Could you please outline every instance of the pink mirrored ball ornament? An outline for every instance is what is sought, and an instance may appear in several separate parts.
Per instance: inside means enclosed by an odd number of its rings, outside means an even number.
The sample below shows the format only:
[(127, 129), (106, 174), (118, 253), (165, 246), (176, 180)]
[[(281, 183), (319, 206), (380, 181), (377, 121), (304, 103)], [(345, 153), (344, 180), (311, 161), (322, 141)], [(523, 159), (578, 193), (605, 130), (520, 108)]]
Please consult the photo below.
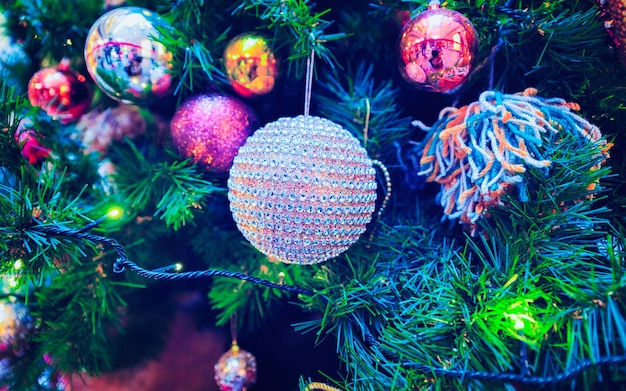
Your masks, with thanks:
[(419, 89), (424, 91), (446, 93), (451, 93), (457, 90), (467, 78), (471, 70), (477, 55), (479, 41), (477, 32), (469, 20), (459, 12), (443, 8), (435, 1), (430, 4), (428, 9), (415, 17), (405, 24), (401, 31), (397, 46), (399, 69), (404, 79)]

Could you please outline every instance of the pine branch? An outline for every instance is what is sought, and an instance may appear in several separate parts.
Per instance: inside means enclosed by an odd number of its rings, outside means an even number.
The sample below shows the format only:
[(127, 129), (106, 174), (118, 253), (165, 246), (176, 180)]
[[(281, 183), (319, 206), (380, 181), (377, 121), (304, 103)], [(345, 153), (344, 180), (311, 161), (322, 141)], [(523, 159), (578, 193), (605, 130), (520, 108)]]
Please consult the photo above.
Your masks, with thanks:
[[(173, 65), (171, 72), (173, 79), (179, 81), (174, 93), (178, 97), (179, 103), (192, 93), (216, 87), (222, 87), (228, 85), (223, 68), (221, 58), (231, 27), (231, 20), (225, 17), (233, 3), (226, 1), (213, 1), (192, 0), (178, 2), (176, 6), (168, 10), (162, 16), (174, 27), (160, 30), (161, 35), (160, 40), (170, 52), (174, 53)], [(211, 23), (206, 23), (209, 19)]]
[(288, 72), (292, 71), (290, 66), (295, 65), (295, 74), (297, 78), (302, 77), (305, 67), (305, 61), (313, 52), (324, 61), (332, 66), (336, 61), (332, 52), (328, 46), (328, 42), (334, 41), (344, 37), (344, 33), (335, 33), (329, 34), (324, 31), (332, 25), (332, 21), (328, 21), (322, 18), (331, 10), (327, 9), (316, 13), (312, 12), (313, 5), (309, 4), (308, 0), (245, 0), (236, 8), (235, 12), (249, 12), (254, 11), (257, 17), (266, 24), (268, 29), (275, 29), (279, 35), (276, 42), (289, 47), (289, 55), (287, 59), (289, 63)]
[[(77, 207), (80, 203), (80, 194), (74, 198), (61, 191), (62, 181), (51, 171), (41, 171), (38, 184), (30, 184), (33, 188), (28, 187), (28, 179), (23, 176), (21, 181), (15, 183), (15, 187), (2, 186), (0, 193), (0, 234), (4, 244), (1, 248), (3, 261), (2, 266), (2, 271), (15, 275), (18, 289), (31, 283), (38, 287), (47, 282), (50, 277), (58, 273), (59, 264), (63, 262), (78, 262), (85, 254), (82, 249), (64, 240), (49, 239), (32, 229), (34, 222), (62, 224), (66, 221), (85, 221), (84, 217)], [(19, 262), (20, 268), (15, 268), (15, 262)]]
[[(219, 310), (216, 319), (216, 325), (226, 325), (232, 316), (237, 316), (238, 329), (245, 333), (253, 331), (262, 325), (264, 320), (272, 317), (291, 295), (285, 292), (244, 281), (222, 278), (216, 278), (212, 285), (208, 296), (213, 309)], [(269, 261), (255, 250), (249, 249), (255, 252), (255, 256), (250, 255), (246, 258), (236, 258), (236, 267), (231, 268), (249, 275), (278, 282), (282, 281), (286, 285), (300, 284), (304, 275), (310, 274), (310, 270), (303, 270), (297, 267)]]
[(0, 166), (7, 170), (13, 175), (18, 175), (21, 166), (27, 165), (21, 154), (21, 147), (16, 138), (16, 133), (21, 120), (27, 115), (31, 107), (25, 96), (17, 93), (15, 88), (7, 86), (3, 81), (0, 88)]
[(99, 261), (72, 265), (53, 279), (51, 284), (36, 293), (37, 305), (34, 315), (41, 319), (41, 325), (34, 339), (38, 344), (40, 354), (52, 353), (54, 358), (54, 366), (64, 373), (75, 373), (82, 371), (89, 375), (97, 375), (112, 366), (111, 358), (112, 354), (110, 340), (113, 335), (121, 331), (121, 318), (125, 304), (121, 296), (123, 287), (131, 287), (130, 285), (112, 280), (106, 273), (107, 265)]
[(91, 26), (102, 13), (103, 1), (91, 1), (69, 0), (61, 3), (53, 0), (20, 0), (15, 2), (4, 2), (7, 15), (8, 27), (12, 35), (21, 39), (28, 53), (39, 59), (52, 59), (55, 63), (66, 57), (70, 58), (78, 56), (82, 57), (87, 34)]
[[(159, 161), (154, 157), (154, 151), (146, 157), (132, 142), (128, 140), (128, 150), (119, 149), (122, 162), (119, 167), (120, 169), (114, 179), (124, 203), (131, 214), (142, 213), (150, 213), (164, 220), (167, 225), (173, 227), (175, 231), (193, 219), (195, 209), (201, 209), (204, 202), (205, 197), (224, 190), (219, 188), (209, 181), (204, 179), (188, 161)], [(153, 162), (152, 158), (158, 161)]]
[[(337, 71), (328, 73), (328, 80), (319, 84), (325, 91), (327, 95), (316, 96), (320, 113), (344, 126), (370, 150), (370, 155), (379, 159), (384, 149), (392, 145), (401, 145), (406, 143), (410, 135), (410, 118), (402, 116), (402, 112), (396, 100), (399, 90), (393, 86), (390, 79), (376, 84), (373, 67), (361, 63), (356, 71), (342, 71), (342, 78)], [(390, 148), (389, 154), (394, 157), (398, 152)]]

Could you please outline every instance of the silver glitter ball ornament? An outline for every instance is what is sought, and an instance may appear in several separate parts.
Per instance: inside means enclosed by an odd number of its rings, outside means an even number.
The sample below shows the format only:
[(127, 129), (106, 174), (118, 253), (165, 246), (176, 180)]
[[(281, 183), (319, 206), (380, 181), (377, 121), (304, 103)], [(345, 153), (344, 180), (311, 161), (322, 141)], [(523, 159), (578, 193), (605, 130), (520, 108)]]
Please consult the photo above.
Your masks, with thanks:
[(270, 258), (287, 263), (310, 264), (323, 262), (344, 252), (354, 243), (365, 230), (375, 208), (376, 194), (375, 170), (365, 150), (347, 130), (329, 120), (313, 116), (299, 116), (279, 119), (256, 131), (239, 150), (231, 169), (228, 182), (230, 207), (234, 219), (240, 231), (255, 247)]
[(138, 7), (121, 7), (108, 12), (101, 16), (90, 29), (85, 46), (85, 58), (88, 71), (97, 86), (112, 98), (122, 102), (136, 104), (147, 103), (169, 95), (174, 87), (169, 71), (172, 67), (172, 54), (158, 40), (160, 34), (157, 27), (166, 27), (167, 23), (157, 14), (152, 11)]

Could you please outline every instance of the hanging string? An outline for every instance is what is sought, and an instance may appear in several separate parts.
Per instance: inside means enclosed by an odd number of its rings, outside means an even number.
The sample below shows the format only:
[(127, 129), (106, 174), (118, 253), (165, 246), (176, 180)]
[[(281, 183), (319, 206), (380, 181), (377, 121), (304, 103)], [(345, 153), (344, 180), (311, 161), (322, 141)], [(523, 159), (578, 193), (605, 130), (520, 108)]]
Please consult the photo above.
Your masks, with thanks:
[(308, 59), (307, 58), (305, 89), (304, 115), (308, 117), (310, 110), (310, 105), (312, 92), (312, 88), (314, 69), (315, 50), (313, 48)]
[(368, 97), (365, 98), (366, 110), (366, 114), (365, 123), (363, 131), (364, 143), (364, 149), (365, 147), (366, 149), (368, 140), (369, 124), (371, 113), (371, 108), (370, 101)]
[(527, 344), (521, 340), (520, 345), (520, 371), (523, 376), (530, 376), (531, 373), (530, 366), (528, 358), (528, 353)]
[(230, 324), (231, 344), (232, 346), (238, 345), (237, 338), (237, 315), (238, 314), (234, 313), (230, 316), (229, 322), (230, 320)]

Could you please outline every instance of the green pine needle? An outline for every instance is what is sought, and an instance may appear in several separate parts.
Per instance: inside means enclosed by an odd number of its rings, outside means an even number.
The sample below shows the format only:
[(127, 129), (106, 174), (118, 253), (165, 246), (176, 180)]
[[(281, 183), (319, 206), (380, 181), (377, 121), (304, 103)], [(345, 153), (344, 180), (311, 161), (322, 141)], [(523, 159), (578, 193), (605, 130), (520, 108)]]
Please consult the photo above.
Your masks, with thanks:
[(127, 207), (127, 212), (132, 214), (141, 213), (150, 213), (164, 220), (166, 224), (176, 230), (193, 220), (195, 210), (201, 209), (206, 197), (215, 193), (225, 191), (204, 178), (189, 161), (161, 161), (154, 163), (145, 156), (128, 140), (128, 150), (119, 149), (124, 164), (120, 166), (120, 170), (114, 179)]
[(305, 60), (313, 53), (325, 62), (332, 65), (336, 60), (327, 43), (346, 37), (344, 33), (337, 33), (329, 34), (324, 31), (333, 23), (322, 18), (331, 10), (327, 9), (313, 14), (313, 5), (307, 0), (245, 0), (236, 8), (235, 12), (253, 12), (263, 22), (267, 24), (267, 28), (276, 30), (279, 34), (276, 42), (289, 47), (289, 54), (287, 59), (289, 63), (288, 69), (291, 70), (291, 66), (295, 64), (295, 73), (298, 78), (303, 75), (305, 68)]

